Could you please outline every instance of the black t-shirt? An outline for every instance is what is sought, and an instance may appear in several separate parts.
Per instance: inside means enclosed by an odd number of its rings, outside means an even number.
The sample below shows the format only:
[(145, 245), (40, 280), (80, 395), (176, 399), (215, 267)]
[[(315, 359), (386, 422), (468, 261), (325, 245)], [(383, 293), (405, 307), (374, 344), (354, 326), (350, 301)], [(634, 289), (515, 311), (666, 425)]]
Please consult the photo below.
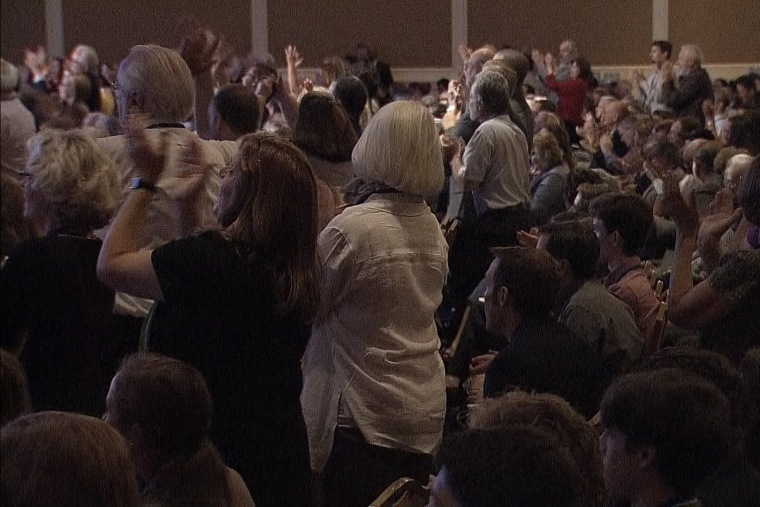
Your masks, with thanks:
[(595, 384), (596, 372), (598, 368), (593, 351), (581, 341), (564, 325), (549, 319), (524, 323), (515, 334), (510, 344), (499, 352), (486, 370), (484, 384), (484, 396), (489, 397), (498, 396), (505, 392), (516, 388), (528, 392), (552, 393), (562, 397), (587, 417), (591, 417), (597, 410), (604, 386)]
[(101, 244), (99, 240), (75, 236), (53, 235), (20, 243), (10, 255), (0, 274), (0, 290), (2, 294), (2, 311), (0, 315), (3, 349), (17, 348), (25, 330), (28, 334), (20, 359), (26, 372), (34, 410), (59, 410), (79, 412), (99, 417), (103, 414), (110, 381), (118, 364), (120, 350), (116, 337), (113, 314), (114, 292), (97, 279), (96, 266)]
[(264, 266), (249, 266), (243, 260), (235, 243), (224, 239), (219, 232), (208, 232), (197, 236), (171, 242), (153, 251), (151, 259), (166, 301), (157, 305), (149, 336), (149, 349), (192, 363), (203, 375), (213, 396), (214, 410), (211, 435), (228, 465), (240, 472), (247, 484), (257, 505), (272, 504), (278, 501), (292, 502), (288, 498), (275, 500), (272, 494), (293, 494), (282, 484), (290, 484), (296, 489), (301, 476), (308, 480), (308, 448), (299, 397), (302, 385), (300, 362), (310, 335), (310, 326), (292, 317), (275, 315), (270, 274)]

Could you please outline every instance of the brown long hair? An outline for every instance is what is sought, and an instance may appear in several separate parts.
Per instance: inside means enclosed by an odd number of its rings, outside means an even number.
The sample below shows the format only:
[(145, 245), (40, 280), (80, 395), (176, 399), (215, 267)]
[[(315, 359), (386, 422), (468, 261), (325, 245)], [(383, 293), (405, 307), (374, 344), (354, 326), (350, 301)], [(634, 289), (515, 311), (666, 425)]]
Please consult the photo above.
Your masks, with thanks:
[(235, 164), (241, 173), (236, 180), (232, 202), (220, 216), (220, 224), (225, 227), (228, 238), (240, 244), (239, 253), (253, 266), (264, 266), (270, 275), (277, 314), (292, 315), (309, 323), (319, 306), (320, 272), (316, 249), (318, 230), (318, 211), (316, 179), (311, 166), (303, 153), (289, 141), (273, 134), (258, 132), (242, 137)]

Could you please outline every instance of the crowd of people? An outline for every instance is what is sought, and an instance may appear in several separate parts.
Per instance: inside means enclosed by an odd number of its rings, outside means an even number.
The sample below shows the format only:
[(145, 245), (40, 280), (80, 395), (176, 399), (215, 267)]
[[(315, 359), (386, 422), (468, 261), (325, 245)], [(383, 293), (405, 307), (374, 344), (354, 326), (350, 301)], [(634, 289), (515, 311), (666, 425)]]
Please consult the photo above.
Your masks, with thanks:
[(363, 44), (346, 57), (327, 56), (314, 78), (303, 79), (299, 48), (285, 47), (286, 70), (281, 76), (273, 59), (237, 56), (215, 33), (189, 22), (176, 49), (137, 44), (113, 70), (90, 46), (77, 45), (66, 60), (50, 60), (43, 48), (26, 51), (22, 67), (2, 59), (2, 313), (2, 456), (0, 500), (9, 505), (101, 505), (366, 506), (399, 476), (429, 486), (429, 506), (557, 505), (632, 506), (760, 505), (760, 124), (760, 76), (748, 74), (729, 82), (705, 72), (701, 48), (686, 43), (676, 57), (668, 40), (651, 43), (652, 71), (634, 73), (634, 82), (599, 83), (583, 53), (570, 38), (561, 42), (558, 58), (533, 48), (461, 47), (464, 73), (431, 85), (394, 83), (389, 65)]

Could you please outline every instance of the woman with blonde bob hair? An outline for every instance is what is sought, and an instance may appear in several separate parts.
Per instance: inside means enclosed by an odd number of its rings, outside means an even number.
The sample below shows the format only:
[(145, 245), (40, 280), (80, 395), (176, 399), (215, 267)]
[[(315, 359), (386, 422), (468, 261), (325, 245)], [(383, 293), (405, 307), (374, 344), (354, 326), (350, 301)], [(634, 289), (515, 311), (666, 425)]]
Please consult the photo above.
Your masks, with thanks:
[(304, 385), (301, 400), (308, 431), (312, 470), (320, 475), (327, 505), (367, 505), (389, 484), (402, 475), (426, 481), (432, 466), (432, 457), (441, 441), (445, 408), (445, 384), (443, 364), (438, 349), (439, 342), (433, 316), (442, 299), (442, 290), (447, 270), (447, 246), (435, 217), (423, 199), (440, 191), (444, 177), (441, 151), (432, 115), (419, 103), (400, 101), (383, 106), (371, 120), (354, 149), (352, 158), (357, 175), (369, 183), (357, 203), (336, 216), (320, 234), (318, 247), (325, 275), (320, 309), (305, 356)]
[[(300, 363), (319, 301), (320, 273), (316, 249), (318, 231), (316, 178), (305, 156), (290, 142), (268, 133), (252, 133), (241, 139), (236, 157), (222, 180), (220, 194), (215, 209), (220, 228), (173, 241), (152, 250), (139, 250), (139, 234), (146, 228), (147, 206), (164, 169), (170, 138), (165, 136), (160, 147), (153, 146), (139, 126), (132, 124), (128, 135), (130, 155), (139, 178), (112, 223), (98, 263), (98, 273), (112, 288), (157, 301), (148, 340), (148, 349), (186, 361), (199, 370), (206, 380), (215, 404), (210, 434), (227, 464), (241, 473), (257, 506), (305, 505), (309, 478), (307, 437), (299, 402), (302, 379)], [(203, 159), (200, 142), (192, 141), (179, 162), (177, 193), (173, 196), (183, 217), (193, 210), (213, 167)]]
[(545, 129), (534, 135), (531, 157), (531, 172), (534, 174), (530, 189), (531, 201), (531, 210), (539, 223), (545, 223), (553, 216), (566, 210), (563, 195), (565, 186), (570, 170), (563, 160), (563, 152), (555, 136)]
[(96, 278), (96, 263), (102, 243), (92, 232), (108, 222), (122, 195), (121, 182), (115, 166), (94, 140), (81, 131), (44, 130), (30, 141), (30, 156), (22, 176), (24, 183), (24, 214), (44, 236), (22, 242), (12, 251), (0, 274), (0, 289), (3, 293), (0, 316), (1, 346), (17, 354), (27, 373), (32, 404), (35, 410), (53, 409), (80, 412), (97, 416), (102, 414), (104, 396), (119, 359), (118, 341), (114, 334), (114, 292)]

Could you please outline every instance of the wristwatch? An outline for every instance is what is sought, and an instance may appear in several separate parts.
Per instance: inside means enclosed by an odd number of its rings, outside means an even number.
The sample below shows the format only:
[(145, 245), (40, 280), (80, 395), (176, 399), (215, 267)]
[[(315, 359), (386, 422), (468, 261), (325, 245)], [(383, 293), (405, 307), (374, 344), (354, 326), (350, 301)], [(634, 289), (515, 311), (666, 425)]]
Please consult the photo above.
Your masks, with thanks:
[(156, 185), (146, 180), (141, 177), (134, 177), (131, 181), (130, 190), (145, 189), (152, 193), (156, 193), (157, 189)]

